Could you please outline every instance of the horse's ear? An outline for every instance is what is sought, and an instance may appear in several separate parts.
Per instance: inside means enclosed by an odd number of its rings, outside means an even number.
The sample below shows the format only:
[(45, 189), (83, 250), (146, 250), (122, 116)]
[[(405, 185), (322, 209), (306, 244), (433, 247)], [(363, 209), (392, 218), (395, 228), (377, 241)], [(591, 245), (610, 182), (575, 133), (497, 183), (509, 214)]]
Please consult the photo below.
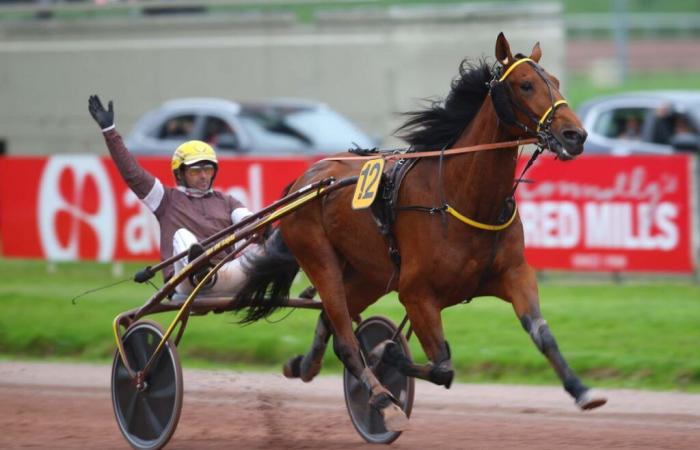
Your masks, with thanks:
[(542, 55), (542, 53), (539, 42), (537, 42), (534, 46), (531, 53), (530, 58), (531, 59), (536, 62), (540, 62), (539, 61)]
[(511, 52), (509, 44), (502, 31), (497, 38), (495, 49), (495, 54), (496, 58), (504, 67), (511, 63), (514, 59)]

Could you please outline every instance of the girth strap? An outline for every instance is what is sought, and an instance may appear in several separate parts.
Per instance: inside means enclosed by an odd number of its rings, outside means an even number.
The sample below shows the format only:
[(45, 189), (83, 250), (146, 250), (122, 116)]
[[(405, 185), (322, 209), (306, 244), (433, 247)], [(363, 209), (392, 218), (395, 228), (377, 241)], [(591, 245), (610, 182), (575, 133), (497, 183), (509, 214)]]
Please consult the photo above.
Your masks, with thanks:
[(509, 220), (503, 224), (497, 225), (493, 225), (482, 223), (464, 216), (448, 204), (445, 204), (445, 211), (447, 212), (457, 219), (466, 224), (481, 230), (492, 231), (499, 231), (504, 229), (511, 225), (515, 218), (517, 214), (517, 208), (515, 207), (513, 208), (513, 212)]
[(401, 183), (406, 175), (417, 161), (416, 159), (403, 159), (396, 162), (382, 177), (379, 197), (374, 202), (371, 207), (373, 217), (386, 241), (389, 248), (389, 256), (396, 270), (400, 269), (401, 258), (393, 231), (393, 226), (395, 221), (398, 199), (398, 194)]

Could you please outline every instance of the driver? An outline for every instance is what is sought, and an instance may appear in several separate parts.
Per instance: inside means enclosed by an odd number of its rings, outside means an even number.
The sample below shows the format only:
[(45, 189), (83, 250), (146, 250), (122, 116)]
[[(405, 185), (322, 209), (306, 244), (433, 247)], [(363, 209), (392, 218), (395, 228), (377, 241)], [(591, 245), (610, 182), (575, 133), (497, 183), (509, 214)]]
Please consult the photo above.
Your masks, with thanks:
[[(97, 95), (89, 97), (89, 112), (101, 129), (111, 156), (126, 184), (156, 217), (160, 228), (160, 255), (162, 260), (188, 250), (187, 260), (181, 259), (164, 269), (163, 273), (165, 281), (205, 251), (199, 242), (224, 228), (237, 223), (252, 214), (241, 202), (229, 195), (212, 189), (218, 169), (218, 162), (215, 152), (209, 144), (195, 140), (186, 142), (177, 147), (172, 158), (171, 167), (177, 186), (173, 188), (166, 186), (158, 179), (141, 167), (125, 146), (115, 127), (113, 105), (111, 100), (106, 111)], [(233, 293), (242, 285), (246, 278), (241, 266), (241, 262), (238, 258), (225, 264), (209, 282), (206, 287), (210, 293)], [(189, 293), (197, 283), (208, 271), (206, 267), (176, 286), (177, 293)], [(254, 244), (247, 248), (247, 252), (258, 250)], [(213, 258), (213, 263), (223, 258), (221, 254)]]

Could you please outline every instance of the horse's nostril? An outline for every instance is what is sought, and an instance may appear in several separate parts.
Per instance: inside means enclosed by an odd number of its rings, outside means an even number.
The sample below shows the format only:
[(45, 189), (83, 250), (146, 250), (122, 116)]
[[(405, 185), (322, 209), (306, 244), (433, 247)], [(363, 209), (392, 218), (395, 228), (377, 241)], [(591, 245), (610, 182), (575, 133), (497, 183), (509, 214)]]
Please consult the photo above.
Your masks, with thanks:
[(568, 141), (574, 144), (582, 144), (586, 139), (586, 133), (575, 130), (567, 130), (562, 133), (564, 138)]

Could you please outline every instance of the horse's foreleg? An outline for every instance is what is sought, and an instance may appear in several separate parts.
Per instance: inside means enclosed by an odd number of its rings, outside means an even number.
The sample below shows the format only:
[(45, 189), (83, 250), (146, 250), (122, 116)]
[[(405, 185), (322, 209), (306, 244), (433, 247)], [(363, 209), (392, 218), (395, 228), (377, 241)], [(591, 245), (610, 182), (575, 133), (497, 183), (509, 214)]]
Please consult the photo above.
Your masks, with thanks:
[(524, 264), (516, 270), (509, 272), (496, 289), (496, 295), (511, 303), (522, 326), (529, 335), (536, 346), (545, 356), (551, 364), (562, 383), (564, 388), (575, 400), (577, 405), (582, 409), (592, 409), (603, 405), (608, 400), (604, 397), (595, 395), (579, 378), (568, 365), (561, 353), (556, 341), (540, 311), (538, 290), (534, 271), (528, 264)]
[(284, 375), (288, 378), (299, 378), (305, 382), (309, 382), (320, 372), (322, 361), (331, 332), (323, 313), (321, 313), (318, 319), (311, 348), (305, 355), (299, 355), (290, 359), (284, 366), (283, 371)]

